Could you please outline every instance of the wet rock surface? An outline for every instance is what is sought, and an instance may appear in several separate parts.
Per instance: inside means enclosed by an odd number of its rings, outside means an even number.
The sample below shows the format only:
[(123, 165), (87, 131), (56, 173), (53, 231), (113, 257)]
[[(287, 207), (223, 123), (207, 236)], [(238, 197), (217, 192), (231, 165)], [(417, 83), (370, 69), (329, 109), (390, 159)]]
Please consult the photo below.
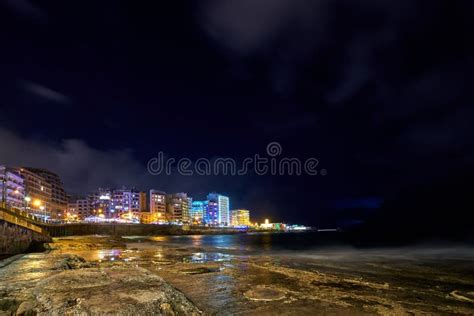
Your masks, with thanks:
[(199, 274), (216, 272), (220, 272), (220, 268), (218, 267), (209, 266), (209, 267), (202, 266), (200, 267), (184, 269), (181, 272), (185, 274), (192, 274), (190, 275)]
[(160, 277), (142, 268), (117, 267), (100, 270), (88, 269), (77, 271), (65, 271), (51, 277), (39, 283), (34, 290), (37, 302), (34, 311), (40, 314), (82, 314), (86, 315), (103, 314), (136, 315), (165, 314), (199, 315), (200, 311), (181, 293), (175, 290)]
[(179, 291), (172, 287), (160, 277), (143, 268), (132, 266), (107, 266), (101, 267), (77, 255), (39, 253), (25, 255), (19, 259), (0, 269), (0, 315), (199, 315), (203, 313)]
[[(48, 254), (28, 254), (0, 269), (0, 310), (7, 315), (15, 313), (49, 315), (77, 314), (86, 315), (98, 314), (147, 315), (196, 315), (200, 313), (222, 315), (236, 314), (243, 315), (303, 315), (326, 314), (353, 315), (427, 315), (474, 315), (474, 267), (470, 258), (450, 258), (446, 254), (441, 261), (439, 256), (398, 255), (370, 252), (358, 252), (352, 255), (333, 253), (329, 255), (296, 256), (292, 254), (254, 254), (230, 248), (210, 247), (197, 242), (201, 237), (193, 237), (187, 246), (173, 243), (163, 237), (123, 239), (87, 236), (83, 248), (80, 238), (56, 240), (52, 247), (57, 249)], [(95, 249), (94, 238), (99, 239)]]
[(83, 258), (79, 256), (75, 255), (66, 255), (55, 264), (54, 269), (61, 270), (77, 269), (88, 268), (92, 267), (92, 264), (88, 262)]
[(244, 293), (244, 296), (250, 300), (257, 301), (275, 301), (280, 300), (285, 298), (286, 294), (284, 290), (277, 288), (269, 286), (257, 286), (253, 289), (251, 289)]

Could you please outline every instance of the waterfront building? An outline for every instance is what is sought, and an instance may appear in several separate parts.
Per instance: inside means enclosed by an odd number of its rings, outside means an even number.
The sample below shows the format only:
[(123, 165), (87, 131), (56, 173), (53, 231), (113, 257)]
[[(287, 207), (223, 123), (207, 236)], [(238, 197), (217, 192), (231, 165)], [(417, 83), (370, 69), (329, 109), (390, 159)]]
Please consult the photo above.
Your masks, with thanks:
[(69, 203), (68, 204), (68, 217), (72, 215), (76, 215), (78, 219), (82, 220), (93, 215), (92, 210), (89, 199), (78, 199), (74, 201)]
[(75, 202), (69, 202), (68, 205), (67, 210), (67, 214), (76, 214), (77, 216), (77, 203)]
[(20, 174), (14, 170), (6, 167), (7, 166), (0, 165), (0, 192), (1, 194), (0, 199), (1, 203), (0, 205), (4, 205), (8, 207), (18, 208), (23, 209), (25, 206), (25, 192), (24, 181)]
[(189, 223), (190, 210), (192, 206), (192, 198), (188, 197), (186, 193), (177, 193), (173, 194), (168, 194), (166, 197), (167, 208), (166, 215), (167, 220), (171, 222), (182, 223)]
[(111, 202), (111, 206), (113, 210), (114, 208), (114, 213), (119, 216), (124, 213), (133, 212), (137, 212), (141, 211), (140, 198), (140, 192), (134, 188), (130, 188), (122, 187), (121, 189), (117, 189), (112, 191)]
[(160, 221), (160, 217), (162, 217), (157, 215), (160, 213), (152, 213), (148, 211), (144, 212), (137, 212), (133, 214), (137, 217), (138, 217), (139, 222), (143, 224), (161, 223), (164, 221)]
[(190, 213), (190, 221), (195, 224), (202, 224), (204, 220), (204, 216), (208, 206), (208, 201), (193, 201)]
[(151, 213), (160, 213), (164, 216), (166, 212), (166, 193), (162, 191), (152, 189), (151, 191), (150, 189), (150, 205), (149, 209)]
[(25, 198), (30, 201), (27, 201), (27, 206), (26, 206), (29, 212), (35, 215), (42, 217), (50, 217), (58, 215), (52, 212), (52, 186), (45, 178), (40, 175), (25, 168), (16, 167), (11, 169), (16, 172), (23, 178), (25, 191)]
[(268, 219), (266, 219), (264, 223), (260, 224), (260, 229), (273, 230), (282, 231), (286, 230), (286, 226), (288, 226), (284, 223), (270, 223)]
[(187, 209), (184, 220), (185, 223), (191, 224), (193, 220), (192, 221), (191, 214), (193, 198), (189, 197), (187, 199)]
[(221, 225), (226, 226), (230, 225), (230, 202), (228, 197), (214, 192), (215, 193), (212, 193), (208, 194), (207, 199), (211, 202), (217, 203), (218, 215), (218, 223)]
[(231, 225), (234, 226), (249, 226), (251, 225), (250, 220), (250, 211), (248, 210), (242, 209), (238, 209), (236, 210), (232, 210), (231, 213)]
[(140, 192), (134, 188), (123, 187), (120, 189), (108, 189), (100, 188), (96, 191), (88, 195), (88, 197), (91, 213), (91, 215), (103, 216), (106, 218), (120, 218), (123, 214), (137, 213), (146, 210), (146, 193)]
[(218, 204), (217, 202), (206, 200), (208, 201), (203, 201), (205, 202), (204, 209), (204, 223), (208, 225), (216, 226), (219, 225), (219, 215)]
[(102, 217), (109, 218), (113, 218), (117, 217), (115, 210), (112, 206), (111, 200), (112, 198), (112, 189), (99, 188), (97, 191), (93, 192), (88, 195), (88, 199), (92, 215)]
[(24, 167), (23, 169), (29, 170), (31, 172), (36, 174), (46, 180), (51, 186), (51, 199), (49, 207), (50, 213), (53, 218), (62, 218), (65, 214), (67, 209), (68, 199), (63, 183), (58, 175), (48, 170), (39, 168)]
[(149, 207), (137, 214), (140, 220), (140, 222), (148, 224), (149, 223), (163, 223), (168, 221), (166, 215), (167, 211), (166, 204), (166, 193), (162, 191), (152, 189), (149, 193)]

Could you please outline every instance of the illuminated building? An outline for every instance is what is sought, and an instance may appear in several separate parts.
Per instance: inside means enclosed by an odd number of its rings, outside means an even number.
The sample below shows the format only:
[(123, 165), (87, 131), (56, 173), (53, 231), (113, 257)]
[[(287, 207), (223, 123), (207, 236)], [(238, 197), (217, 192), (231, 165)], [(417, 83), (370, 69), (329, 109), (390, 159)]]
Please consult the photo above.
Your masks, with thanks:
[(163, 222), (164, 215), (163, 215), (160, 213), (152, 213), (148, 211), (144, 212), (133, 213), (139, 218), (140, 223), (146, 224), (157, 223)]
[(218, 203), (213, 201), (204, 201), (204, 223), (208, 225), (218, 225), (219, 223), (219, 218)]
[(178, 193), (174, 194), (169, 194), (166, 196), (167, 210), (166, 215), (167, 219), (171, 222), (184, 223), (189, 223), (190, 217), (189, 219), (190, 212), (192, 205), (192, 198), (188, 197), (186, 193)]
[(58, 214), (52, 214), (51, 202), (52, 198), (52, 185), (44, 178), (40, 175), (25, 168), (20, 168), (16, 167), (11, 169), (20, 175), (23, 179), (24, 186), (25, 190), (25, 196), (32, 202), (28, 204), (28, 211), (33, 214), (40, 216), (50, 217)]
[(219, 194), (215, 193), (211, 193), (207, 195), (207, 199), (211, 202), (217, 203), (218, 215), (218, 222), (221, 226), (222, 225), (226, 226), (230, 224), (230, 207), (229, 198), (226, 196)]
[(67, 208), (68, 201), (68, 197), (65, 191), (63, 183), (58, 175), (50, 171), (45, 169), (25, 167), (23, 168), (40, 176), (50, 184), (51, 188), (51, 201), (48, 208), (53, 218), (58, 218), (62, 217)]
[(286, 230), (286, 224), (284, 223), (272, 223), (272, 226), (274, 230), (276, 230), (281, 231)]
[(265, 219), (265, 223), (262, 223), (260, 226), (260, 228), (265, 229), (272, 229), (273, 225), (271, 223), (270, 224), (268, 219)]
[(168, 221), (166, 214), (166, 193), (161, 191), (151, 189), (149, 195), (150, 195), (149, 206), (148, 210), (141, 211), (138, 215), (140, 219), (140, 222), (148, 224), (151, 223), (162, 223)]
[(77, 206), (76, 202), (70, 202), (69, 204), (68, 202), (67, 213), (73, 214), (77, 214)]
[(116, 213), (114, 208), (112, 208), (112, 202), (111, 204), (112, 194), (112, 190), (108, 189), (100, 188), (98, 190), (90, 194), (89, 194), (88, 198), (91, 211), (94, 216), (102, 215), (106, 218), (115, 218), (119, 216)]
[(192, 224), (192, 220), (190, 216), (191, 211), (192, 207), (192, 203), (193, 201), (191, 197), (188, 197), (187, 200), (187, 210), (185, 218), (185, 222), (190, 224), (191, 222)]
[(111, 203), (111, 207), (115, 210), (115, 213), (139, 212), (141, 208), (140, 205), (140, 192), (139, 192), (133, 188), (128, 188), (122, 187), (122, 189), (117, 189), (112, 191)]
[(150, 205), (149, 209), (151, 213), (160, 213), (164, 215), (166, 212), (166, 193), (158, 190), (152, 190), (154, 189), (150, 190)]
[(251, 225), (250, 220), (250, 210), (238, 209), (236, 210), (232, 210), (231, 213), (231, 225), (234, 226), (249, 226)]
[(144, 209), (146, 209), (146, 193), (140, 192), (133, 188), (122, 187), (121, 189), (104, 189), (100, 188), (95, 192), (90, 194), (89, 197), (90, 208), (92, 211), (91, 215), (98, 215), (103, 214), (105, 218), (120, 218), (125, 213), (133, 213), (140, 212)]
[(280, 231), (286, 230), (286, 224), (284, 223), (270, 223), (268, 219), (266, 219), (264, 224), (263, 222), (260, 226), (261, 229), (275, 230)]
[(78, 199), (73, 202), (69, 203), (68, 204), (68, 213), (71, 214), (77, 215), (78, 220), (79, 219), (84, 219), (88, 217), (94, 215), (92, 214), (92, 210), (89, 199)]
[(19, 173), (4, 166), (0, 165), (0, 189), (1, 197), (0, 195), (1, 206), (5, 201), (5, 206), (9, 207), (20, 208), (25, 208), (25, 191), (24, 182), (23, 178), (19, 174)]
[(192, 203), (192, 207), (190, 213), (190, 218), (193, 223), (199, 224), (203, 223), (205, 213), (208, 206), (208, 201), (193, 201)]
[(288, 225), (286, 226), (286, 230), (291, 231), (301, 231), (310, 230), (311, 228), (312, 227), (308, 227), (303, 225), (299, 225), (295, 224), (296, 225)]

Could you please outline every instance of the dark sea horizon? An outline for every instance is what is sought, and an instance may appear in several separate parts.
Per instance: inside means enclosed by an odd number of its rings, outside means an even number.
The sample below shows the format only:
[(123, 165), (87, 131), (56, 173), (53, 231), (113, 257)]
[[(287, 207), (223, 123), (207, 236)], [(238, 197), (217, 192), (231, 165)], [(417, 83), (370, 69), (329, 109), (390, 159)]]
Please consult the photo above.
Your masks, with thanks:
[(380, 244), (367, 244), (351, 243), (343, 232), (324, 232), (308, 231), (306, 232), (287, 232), (283, 233), (263, 232), (254, 232), (241, 234), (221, 235), (206, 235), (162, 236), (148, 237), (138, 236), (122, 237), (126, 239), (142, 241), (163, 244), (170, 246), (200, 248), (210, 251), (222, 251), (235, 254), (250, 255), (283, 255), (308, 256), (325, 254), (330, 255), (353, 255), (359, 253), (365, 253), (395, 256), (401, 255), (418, 256), (451, 257), (474, 258), (474, 248), (471, 244), (454, 242), (426, 241), (406, 245)]

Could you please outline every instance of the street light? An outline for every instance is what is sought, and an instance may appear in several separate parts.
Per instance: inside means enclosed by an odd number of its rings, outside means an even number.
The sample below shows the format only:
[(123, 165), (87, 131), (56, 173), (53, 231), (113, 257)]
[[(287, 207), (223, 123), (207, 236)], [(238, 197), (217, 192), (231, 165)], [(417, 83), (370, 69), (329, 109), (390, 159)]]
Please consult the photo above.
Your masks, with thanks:
[(33, 201), (33, 205), (37, 207), (41, 208), (42, 204), (42, 201), (38, 199), (36, 199)]

